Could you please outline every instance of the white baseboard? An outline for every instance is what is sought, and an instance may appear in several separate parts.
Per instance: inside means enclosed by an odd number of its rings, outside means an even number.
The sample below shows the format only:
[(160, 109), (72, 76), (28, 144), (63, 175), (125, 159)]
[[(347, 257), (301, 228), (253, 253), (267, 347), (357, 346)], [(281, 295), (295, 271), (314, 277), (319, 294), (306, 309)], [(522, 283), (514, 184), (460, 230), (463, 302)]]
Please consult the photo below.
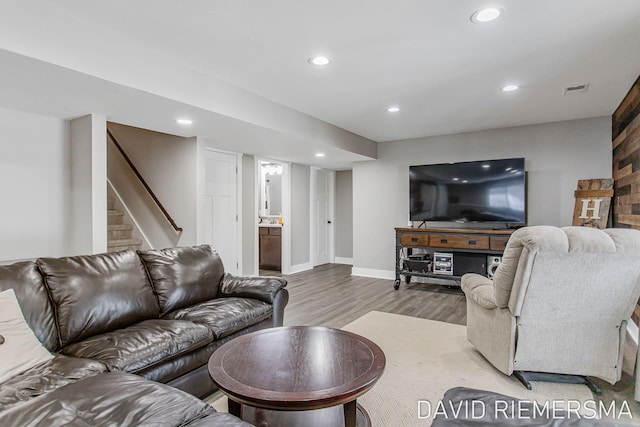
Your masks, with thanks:
[(627, 324), (627, 332), (636, 345), (638, 345), (638, 341), (639, 329), (637, 325), (630, 319)]
[(312, 263), (308, 262), (309, 263), (304, 263), (291, 266), (289, 271), (288, 274), (293, 274), (313, 269), (313, 267)]
[(395, 280), (395, 271), (383, 270), (371, 269), (361, 268), (357, 268), (353, 267), (352, 270), (352, 276), (360, 276), (381, 279), (386, 279)]
[(353, 265), (353, 258), (341, 257), (335, 257), (334, 262), (334, 263), (339, 264)]

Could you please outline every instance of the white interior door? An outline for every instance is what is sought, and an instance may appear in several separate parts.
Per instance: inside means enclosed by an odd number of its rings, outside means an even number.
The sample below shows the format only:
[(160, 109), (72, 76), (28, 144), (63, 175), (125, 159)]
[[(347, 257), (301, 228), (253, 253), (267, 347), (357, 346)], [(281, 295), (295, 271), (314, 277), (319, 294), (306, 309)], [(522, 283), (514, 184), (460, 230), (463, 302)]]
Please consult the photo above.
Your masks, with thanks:
[(332, 226), (331, 207), (331, 173), (327, 170), (311, 168), (311, 193), (312, 197), (311, 204), (311, 222), (312, 234), (311, 238), (312, 260), (313, 266), (325, 264), (331, 262), (331, 246), (332, 242), (331, 235)]
[(231, 154), (206, 150), (205, 155), (205, 242), (212, 245), (222, 259), (226, 272), (237, 275), (239, 270), (238, 225), (238, 174), (237, 170), (238, 162), (238, 156)]

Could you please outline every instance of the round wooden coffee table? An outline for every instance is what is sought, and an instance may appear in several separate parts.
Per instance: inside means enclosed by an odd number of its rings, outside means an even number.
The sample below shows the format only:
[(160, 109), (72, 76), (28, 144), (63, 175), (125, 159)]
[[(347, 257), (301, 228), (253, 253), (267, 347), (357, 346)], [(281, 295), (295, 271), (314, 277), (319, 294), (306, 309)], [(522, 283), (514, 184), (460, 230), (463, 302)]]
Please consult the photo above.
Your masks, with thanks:
[[(241, 336), (226, 343), (213, 353), (207, 366), (212, 379), (229, 399), (229, 413), (259, 425), (308, 426), (313, 424), (325, 426), (333, 425), (350, 427), (371, 424), (365, 409), (356, 403), (356, 399), (368, 391), (382, 375), (386, 360), (383, 352), (378, 345), (363, 337), (346, 331), (322, 327), (309, 327), (300, 326), (267, 329)], [(342, 411), (321, 409), (343, 405)]]

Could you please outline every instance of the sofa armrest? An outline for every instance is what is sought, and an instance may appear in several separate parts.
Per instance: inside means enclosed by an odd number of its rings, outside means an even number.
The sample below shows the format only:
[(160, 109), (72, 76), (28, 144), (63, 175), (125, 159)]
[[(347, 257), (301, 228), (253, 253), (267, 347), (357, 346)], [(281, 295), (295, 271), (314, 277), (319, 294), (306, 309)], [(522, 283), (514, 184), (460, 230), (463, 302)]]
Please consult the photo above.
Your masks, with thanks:
[(286, 289), (287, 281), (284, 279), (276, 277), (240, 277), (229, 274), (225, 274), (218, 293), (222, 297), (233, 297), (254, 298), (269, 303), (273, 305), (273, 313), (272, 317), (273, 323), (273, 327), (278, 327), (283, 326), (284, 318), (284, 311), (289, 299), (289, 295)]
[(226, 273), (221, 284), (218, 294), (223, 297), (240, 297), (257, 299), (268, 303), (273, 304), (278, 293), (286, 287), (287, 281), (284, 279), (276, 277), (251, 277), (247, 276), (243, 277), (235, 276)]
[(473, 273), (467, 273), (462, 276), (461, 281), (461, 287), (467, 298), (473, 301), (482, 307), (488, 309), (496, 309), (497, 305), (495, 300), (492, 280), (484, 276)]

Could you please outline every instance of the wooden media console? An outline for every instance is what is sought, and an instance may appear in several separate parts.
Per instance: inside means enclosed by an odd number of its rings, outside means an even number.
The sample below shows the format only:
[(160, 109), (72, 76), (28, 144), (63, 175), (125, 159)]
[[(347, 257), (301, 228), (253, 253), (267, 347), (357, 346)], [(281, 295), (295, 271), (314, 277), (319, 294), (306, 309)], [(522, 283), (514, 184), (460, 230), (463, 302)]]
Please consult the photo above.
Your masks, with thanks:
[[(427, 277), (429, 283), (451, 286), (459, 286), (461, 276), (466, 273), (473, 272), (486, 275), (490, 273), (491, 261), (497, 261), (495, 257), (502, 257), (507, 241), (514, 230), (506, 229), (497, 230), (485, 229), (456, 229), (396, 227), (395, 231), (396, 235), (396, 256), (394, 289), (399, 289), (402, 276), (408, 285), (413, 277)], [(416, 249), (420, 250), (421, 255), (414, 255)]]

